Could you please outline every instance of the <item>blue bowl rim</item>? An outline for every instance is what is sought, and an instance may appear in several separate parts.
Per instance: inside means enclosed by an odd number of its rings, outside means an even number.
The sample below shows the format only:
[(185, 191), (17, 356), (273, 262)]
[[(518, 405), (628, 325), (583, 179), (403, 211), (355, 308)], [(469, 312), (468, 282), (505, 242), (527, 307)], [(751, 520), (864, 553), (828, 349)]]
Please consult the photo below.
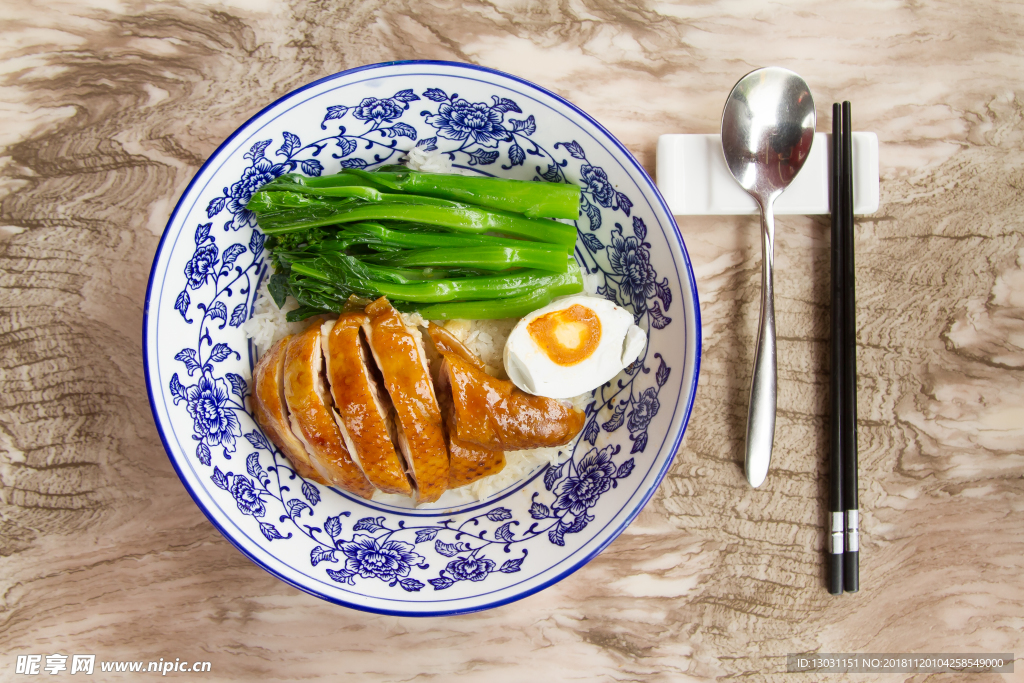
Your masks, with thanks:
[[(698, 292), (690, 258), (675, 218), (653, 180), (633, 155), (602, 125), (578, 107), (550, 90), (519, 77), (498, 70), (467, 63), (438, 60), (399, 60), (355, 67), (318, 79), (285, 94), (263, 108), (240, 125), (211, 153), (184, 190), (170, 215), (155, 252), (145, 296), (142, 331), (142, 359), (148, 397), (155, 424), (168, 459), (186, 490), (197, 506), (221, 535), (253, 563), (274, 577), (303, 592), (332, 603), (361, 611), (392, 616), (428, 617), (467, 614), (500, 607), (530, 596), (562, 580), (587, 564), (617, 538), (648, 503), (674, 461), (690, 420), (697, 390), (702, 350), (702, 326)], [(695, 364), (684, 417), (672, 447), (673, 455), (667, 459), (650, 487), (618, 527), (594, 549), (571, 566), (550, 579), (510, 597), (467, 608), (424, 612), (380, 609), (330, 596), (293, 581), (265, 564), (240, 545), (199, 499), (174, 458), (163, 427), (158, 419), (150, 372), (147, 331), (155, 272), (171, 227), (184, 200), (212, 160), (255, 120), (281, 103), (309, 89), (330, 81), (360, 72), (399, 65), (439, 66), (460, 68), (497, 75), (535, 89), (564, 105), (606, 135), (610, 141), (648, 182), (662, 208), (669, 219), (683, 256), (690, 287), (693, 293), (695, 333)]]

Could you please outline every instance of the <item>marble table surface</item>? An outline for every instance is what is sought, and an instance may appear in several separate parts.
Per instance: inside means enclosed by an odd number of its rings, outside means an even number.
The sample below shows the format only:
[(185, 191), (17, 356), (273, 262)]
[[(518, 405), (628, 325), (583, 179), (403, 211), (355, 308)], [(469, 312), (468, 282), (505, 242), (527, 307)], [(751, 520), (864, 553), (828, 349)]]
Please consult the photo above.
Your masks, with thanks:
[[(192, 680), (643, 680), (784, 679), (788, 652), (1024, 652), (1024, 64), (1024, 4), (1000, 0), (800, 2), (614, 0), (351, 2), (64, 0), (36, 3), (1, 0), (0, 198), (0, 680), (15, 680), (16, 654), (94, 653), (102, 660), (205, 660), (213, 670)], [(882, 209), (857, 221), (859, 409), (862, 527), (861, 592), (839, 598), (826, 594), (823, 567), (827, 446), (829, 225), (827, 217), (779, 217), (776, 272), (780, 394), (775, 460), (766, 485), (752, 491), (742, 476), (742, 442), (758, 302), (760, 249), (755, 218), (682, 216), (678, 221), (696, 268), (703, 320), (704, 356), (695, 411), (674, 465), (654, 499), (623, 535), (584, 569), (539, 594), (492, 611), (455, 618), (394, 618), (354, 612), (305, 595), (259, 570), (223, 539), (191, 501), (163, 452), (148, 406), (140, 352), (144, 296), (151, 260), (171, 208), (200, 164), (232, 130), (267, 103), (309, 80), (362, 64), (412, 58), (465, 61), (511, 72), (565, 96), (613, 131), (653, 175), (659, 134), (716, 131), (725, 96), (738, 77), (762, 64), (785, 66), (805, 76), (818, 103), (819, 130), (829, 129), (831, 101), (852, 100), (855, 128), (879, 134)], [(924, 676), (888, 674), (882, 680), (925, 680)]]

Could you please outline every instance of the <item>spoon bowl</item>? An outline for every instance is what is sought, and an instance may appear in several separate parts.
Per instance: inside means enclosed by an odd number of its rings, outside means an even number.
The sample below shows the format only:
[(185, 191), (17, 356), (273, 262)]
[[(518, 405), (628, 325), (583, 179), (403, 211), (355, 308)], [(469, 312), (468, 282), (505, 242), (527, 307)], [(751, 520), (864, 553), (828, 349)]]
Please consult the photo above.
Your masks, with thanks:
[(770, 66), (750, 72), (734, 86), (727, 100), (722, 117), (722, 143), (725, 160), (733, 177), (756, 201), (760, 209), (762, 232), (762, 290), (759, 329), (751, 386), (745, 446), (745, 471), (749, 484), (759, 487), (766, 477), (770, 461), (775, 428), (777, 385), (776, 341), (773, 291), (774, 227), (773, 205), (775, 200), (792, 181), (805, 163), (813, 141), (816, 118), (813, 100), (806, 82), (792, 71)]

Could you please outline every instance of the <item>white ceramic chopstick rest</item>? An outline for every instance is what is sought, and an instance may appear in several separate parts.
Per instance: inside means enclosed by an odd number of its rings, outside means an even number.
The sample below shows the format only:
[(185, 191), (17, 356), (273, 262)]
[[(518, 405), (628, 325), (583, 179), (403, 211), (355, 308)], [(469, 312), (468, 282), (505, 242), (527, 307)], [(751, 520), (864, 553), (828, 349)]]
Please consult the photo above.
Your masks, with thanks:
[[(657, 184), (674, 215), (750, 215), (759, 213), (757, 204), (739, 185), (729, 172), (722, 151), (721, 136), (717, 134), (669, 134), (660, 136), (657, 154)], [(773, 211), (778, 215), (812, 215), (829, 213), (829, 178), (831, 163), (831, 134), (816, 133), (807, 161), (795, 180), (776, 200)], [(871, 215), (879, 209), (879, 150), (877, 134), (855, 131), (852, 136), (854, 196), (854, 214)]]

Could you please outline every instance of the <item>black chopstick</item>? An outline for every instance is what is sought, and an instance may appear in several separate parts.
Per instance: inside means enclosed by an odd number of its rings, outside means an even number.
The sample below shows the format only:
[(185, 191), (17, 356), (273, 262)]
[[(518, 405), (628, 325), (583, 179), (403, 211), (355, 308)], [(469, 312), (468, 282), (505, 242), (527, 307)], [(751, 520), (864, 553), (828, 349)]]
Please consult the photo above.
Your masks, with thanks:
[(843, 488), (842, 495), (846, 519), (846, 526), (843, 573), (845, 590), (849, 592), (859, 591), (859, 528), (857, 440), (857, 397), (854, 253), (854, 221), (851, 116), (851, 106), (849, 100), (842, 103), (842, 176), (841, 195), (843, 246), (843, 372), (843, 396), (841, 400), (843, 435)]
[(845, 322), (843, 314), (844, 292), (843, 281), (844, 252), (842, 190), (843, 146), (841, 106), (837, 103), (833, 105), (830, 189), (831, 226), (831, 299), (830, 420), (829, 497), (830, 520), (831, 524), (827, 550), (828, 562), (828, 589), (831, 594), (842, 594), (844, 590), (843, 564), (844, 560), (843, 453), (843, 428), (842, 409), (844, 397), (843, 386), (843, 333)]

